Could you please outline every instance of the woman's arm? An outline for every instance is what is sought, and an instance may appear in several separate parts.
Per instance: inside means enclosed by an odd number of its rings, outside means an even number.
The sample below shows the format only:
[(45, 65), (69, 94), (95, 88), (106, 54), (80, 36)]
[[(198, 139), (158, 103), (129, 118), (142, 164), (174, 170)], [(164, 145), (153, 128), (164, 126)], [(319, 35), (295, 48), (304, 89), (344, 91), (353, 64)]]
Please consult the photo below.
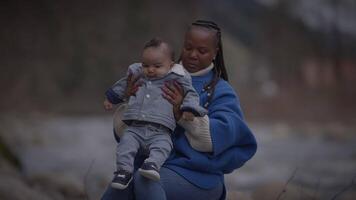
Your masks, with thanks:
[(185, 129), (185, 134), (191, 146), (196, 150), (202, 152), (212, 152), (212, 143), (209, 126), (209, 118), (206, 114), (204, 117), (195, 117), (193, 121), (185, 120), (181, 118), (182, 112), (180, 109), (183, 99), (184, 92), (182, 86), (178, 82), (174, 81), (173, 83), (168, 83), (162, 88), (163, 92), (163, 97), (167, 99), (173, 106), (174, 114), (178, 124)]
[[(252, 133), (244, 121), (238, 98), (234, 91), (228, 83), (224, 81), (220, 81), (216, 86), (214, 96), (209, 107), (208, 117), (204, 117), (202, 118), (196, 117), (193, 122), (178, 120), (178, 124), (184, 128), (186, 132), (185, 134), (191, 146), (197, 151), (214, 153), (212, 155), (217, 155), (234, 146), (255, 144), (256, 143)], [(178, 89), (171, 86), (164, 89), (170, 92), (165, 92), (168, 96), (172, 96), (174, 93), (174, 98), (169, 100), (173, 104), (179, 104), (179, 99), (182, 98), (179, 94)]]
[(113, 117), (113, 123), (114, 133), (117, 139), (121, 137), (123, 133), (124, 129), (126, 129), (127, 125), (122, 121), (124, 111), (125, 112), (128, 106), (127, 103), (123, 102), (125, 103), (120, 104), (116, 110), (115, 111)]
[(210, 129), (213, 147), (213, 155), (218, 155), (229, 149), (234, 147), (253, 146), (256, 148), (256, 142), (254, 137), (251, 131), (248, 127), (243, 118), (243, 115), (240, 107), (240, 103), (238, 97), (230, 85), (222, 80), (217, 83), (214, 96), (209, 107)]

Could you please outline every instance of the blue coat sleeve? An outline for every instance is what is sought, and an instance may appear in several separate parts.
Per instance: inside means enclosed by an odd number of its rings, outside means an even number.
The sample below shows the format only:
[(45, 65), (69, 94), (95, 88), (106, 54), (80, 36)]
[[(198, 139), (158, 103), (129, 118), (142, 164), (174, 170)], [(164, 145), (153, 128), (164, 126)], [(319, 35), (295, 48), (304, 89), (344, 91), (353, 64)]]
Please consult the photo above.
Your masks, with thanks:
[(241, 160), (232, 159), (237, 163), (233, 164), (235, 168), (238, 163), (244, 164), (243, 163), (248, 160), (255, 154), (257, 146), (254, 136), (244, 121), (238, 98), (234, 91), (228, 83), (221, 80), (216, 86), (213, 99), (209, 109), (210, 130), (213, 147), (213, 156), (217, 156), (221, 154), (223, 156), (229, 156), (229, 153), (239, 154), (239, 156), (230, 155), (231, 156), (239, 158)]

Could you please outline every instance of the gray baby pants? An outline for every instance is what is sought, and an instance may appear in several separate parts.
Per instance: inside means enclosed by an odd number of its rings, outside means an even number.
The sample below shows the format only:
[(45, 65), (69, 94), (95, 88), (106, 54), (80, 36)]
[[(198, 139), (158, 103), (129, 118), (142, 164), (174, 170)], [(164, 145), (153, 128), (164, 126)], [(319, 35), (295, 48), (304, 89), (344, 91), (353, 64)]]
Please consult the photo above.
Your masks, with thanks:
[(139, 149), (139, 148), (143, 148), (143, 152), (149, 152), (149, 157), (143, 162), (150, 162), (154, 163), (154, 165), (158, 171), (168, 157), (172, 148), (171, 133), (172, 131), (168, 128), (162, 125), (146, 122), (140, 122), (134, 121), (126, 128), (123, 134), (117, 147), (117, 170), (124, 170), (132, 173), (134, 169), (134, 162), (135, 156)]

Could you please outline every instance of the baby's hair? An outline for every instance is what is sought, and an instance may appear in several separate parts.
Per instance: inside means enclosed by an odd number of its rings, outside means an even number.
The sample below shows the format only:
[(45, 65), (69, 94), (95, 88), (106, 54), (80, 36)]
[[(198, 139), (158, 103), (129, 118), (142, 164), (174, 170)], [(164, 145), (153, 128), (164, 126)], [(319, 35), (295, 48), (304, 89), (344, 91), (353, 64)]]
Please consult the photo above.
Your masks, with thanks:
[(154, 38), (150, 40), (145, 44), (143, 49), (145, 50), (145, 49), (153, 47), (153, 48), (157, 48), (161, 46), (161, 45), (165, 45), (167, 49), (169, 54), (172, 61), (174, 61), (175, 57), (174, 52), (170, 45), (168, 43), (157, 37)]
[(221, 37), (221, 31), (217, 24), (215, 22), (203, 20), (195, 20), (197, 21), (193, 22), (189, 28), (189, 30), (193, 27), (203, 27), (207, 29), (216, 33), (217, 43), (218, 50), (215, 59), (213, 60), (214, 68), (214, 77), (211, 81), (211, 82), (207, 84), (204, 88), (204, 90), (206, 90), (208, 94), (208, 99), (204, 106), (206, 108), (209, 106), (213, 97), (215, 89), (215, 87), (220, 78), (224, 79), (224, 80), (228, 81), (228, 77), (226, 68), (224, 63), (223, 52), (223, 47)]

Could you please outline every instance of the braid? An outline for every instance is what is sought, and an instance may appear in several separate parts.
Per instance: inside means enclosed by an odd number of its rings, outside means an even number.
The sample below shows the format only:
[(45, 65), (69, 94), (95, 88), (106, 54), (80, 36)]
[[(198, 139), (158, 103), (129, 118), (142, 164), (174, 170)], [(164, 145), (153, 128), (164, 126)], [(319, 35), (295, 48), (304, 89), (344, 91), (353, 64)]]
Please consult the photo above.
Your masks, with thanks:
[(214, 76), (210, 83), (207, 84), (204, 88), (205, 91), (207, 91), (208, 99), (204, 106), (206, 108), (208, 107), (212, 99), (215, 89), (215, 87), (220, 78), (225, 79), (223, 80), (228, 81), (228, 77), (226, 68), (225, 67), (223, 55), (223, 50), (221, 36), (221, 31), (217, 24), (211, 21), (202, 20), (198, 20), (194, 22), (193, 21), (192, 26), (206, 27), (207, 29), (216, 31), (218, 51), (214, 60), (213, 59), (214, 67)]
[(228, 77), (226, 69), (224, 62), (223, 53), (223, 49), (221, 37), (221, 31), (217, 24), (211, 21), (202, 20), (198, 20), (194, 22), (193, 21), (192, 26), (198, 26), (207, 28), (211, 30), (216, 30), (217, 42), (218, 51), (216, 57), (213, 61), (215, 68), (215, 72), (217, 72), (217, 76), (220, 78), (222, 78), (227, 81), (228, 81)]

